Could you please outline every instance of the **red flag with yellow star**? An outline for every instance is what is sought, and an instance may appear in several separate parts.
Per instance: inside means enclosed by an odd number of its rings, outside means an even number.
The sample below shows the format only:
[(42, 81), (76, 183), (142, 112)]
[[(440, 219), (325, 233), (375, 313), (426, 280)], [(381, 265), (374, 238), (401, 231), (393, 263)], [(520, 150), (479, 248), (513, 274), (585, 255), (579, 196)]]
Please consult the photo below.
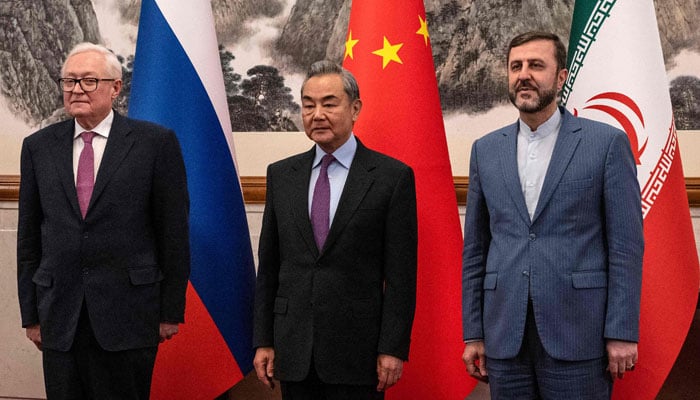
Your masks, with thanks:
[(423, 1), (416, 0), (353, 0), (345, 48), (344, 67), (351, 71), (358, 80), (363, 107), (353, 132), (369, 147), (399, 159), (411, 166), (415, 172), (418, 210), (418, 277), (417, 304), (409, 360), (404, 366), (404, 373), (398, 384), (387, 392), (388, 399), (464, 399), (476, 383), (467, 376), (460, 357), (464, 347), (461, 336), (461, 257), (462, 239), (453, 181)]

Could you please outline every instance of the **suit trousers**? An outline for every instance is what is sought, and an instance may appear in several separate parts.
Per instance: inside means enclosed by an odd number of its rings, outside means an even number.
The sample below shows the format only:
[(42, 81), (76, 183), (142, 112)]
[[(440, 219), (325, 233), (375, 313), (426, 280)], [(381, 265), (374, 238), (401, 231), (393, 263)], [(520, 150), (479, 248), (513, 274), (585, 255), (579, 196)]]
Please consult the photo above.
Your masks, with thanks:
[(43, 362), (45, 385), (48, 400), (90, 400), (94, 399), (147, 400), (150, 394), (151, 379), (157, 351), (157, 346), (145, 348), (111, 352), (102, 349), (96, 339), (89, 318), (85, 304), (83, 304), (74, 341), (70, 350), (66, 352), (43, 349)]
[(327, 384), (321, 381), (317, 373), (312, 359), (309, 375), (302, 381), (298, 382), (282, 381), (281, 386), (282, 400), (384, 400), (384, 393), (376, 391), (376, 386), (370, 385), (355, 385)]
[(541, 342), (537, 329), (531, 301), (528, 306), (524, 338), (519, 354), (514, 359), (499, 359), (487, 358), (490, 391), (492, 400), (558, 400), (562, 399), (573, 400), (610, 400), (612, 392), (612, 382), (607, 370), (607, 357), (581, 361), (567, 361), (555, 359), (548, 355)]

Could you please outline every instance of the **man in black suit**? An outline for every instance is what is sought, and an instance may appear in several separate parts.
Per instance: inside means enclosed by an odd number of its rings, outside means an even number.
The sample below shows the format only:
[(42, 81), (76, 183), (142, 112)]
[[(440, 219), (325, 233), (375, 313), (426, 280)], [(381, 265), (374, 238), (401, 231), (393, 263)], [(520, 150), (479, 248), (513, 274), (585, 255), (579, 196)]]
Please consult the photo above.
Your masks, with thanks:
[(408, 354), (415, 303), (417, 253), (417, 223), (414, 178), (412, 169), (399, 161), (366, 148), (353, 134), (352, 129), (362, 107), (357, 82), (350, 72), (333, 63), (323, 61), (313, 64), (302, 86), (302, 118), (307, 136), (317, 144), (309, 151), (272, 164), (268, 167), (266, 201), (261, 232), (255, 306), (254, 345), (257, 349), (254, 364), (259, 379), (272, 388), (274, 378), (280, 379), (283, 399), (382, 399), (384, 391), (397, 382)]
[(148, 399), (158, 343), (173, 336), (184, 319), (185, 294), (189, 272), (188, 197), (184, 164), (178, 142), (173, 132), (157, 125), (123, 117), (112, 110), (112, 104), (122, 88), (121, 66), (116, 56), (104, 47), (82, 42), (67, 57), (59, 81), (66, 111), (75, 118), (42, 129), (26, 138), (22, 146), (18, 236), (18, 289), (22, 321), (27, 337), (42, 350), (46, 391), (49, 399)]

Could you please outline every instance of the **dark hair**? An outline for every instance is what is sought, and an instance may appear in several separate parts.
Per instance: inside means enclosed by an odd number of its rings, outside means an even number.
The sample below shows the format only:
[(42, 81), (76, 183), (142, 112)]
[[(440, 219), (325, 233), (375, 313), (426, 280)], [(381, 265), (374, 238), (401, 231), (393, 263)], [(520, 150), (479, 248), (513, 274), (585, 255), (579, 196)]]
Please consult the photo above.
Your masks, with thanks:
[(547, 40), (552, 42), (555, 46), (555, 53), (554, 55), (557, 62), (558, 71), (566, 68), (567, 55), (567, 51), (565, 46), (559, 37), (555, 34), (549, 32), (539, 31), (531, 31), (519, 35), (513, 38), (510, 43), (507, 50), (507, 59), (508, 63), (511, 49), (532, 41), (539, 40)]
[(332, 74), (340, 75), (343, 83), (344, 90), (349, 97), (350, 102), (360, 99), (359, 86), (355, 78), (350, 71), (335, 63), (327, 60), (323, 60), (315, 62), (311, 65), (303, 82), (301, 87), (302, 97), (305, 84), (311, 78), (317, 76)]

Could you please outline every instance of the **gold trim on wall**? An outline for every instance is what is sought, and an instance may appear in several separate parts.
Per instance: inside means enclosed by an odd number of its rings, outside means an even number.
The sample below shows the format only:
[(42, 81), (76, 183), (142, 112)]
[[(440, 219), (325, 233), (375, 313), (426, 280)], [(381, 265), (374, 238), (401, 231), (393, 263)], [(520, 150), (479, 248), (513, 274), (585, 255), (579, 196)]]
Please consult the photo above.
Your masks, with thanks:
[[(245, 176), (240, 178), (243, 191), (244, 201), (249, 204), (264, 204), (266, 187), (266, 178), (257, 176)], [(19, 187), (20, 178), (16, 175), (0, 175), (0, 201), (18, 201)], [(689, 177), (685, 179), (686, 190), (690, 207), (700, 207), (700, 177)], [(455, 176), (454, 183), (458, 205), (465, 205), (468, 186), (468, 177), (462, 176)]]
[(20, 179), (19, 175), (0, 175), (0, 201), (17, 201), (19, 196), (19, 185)]

